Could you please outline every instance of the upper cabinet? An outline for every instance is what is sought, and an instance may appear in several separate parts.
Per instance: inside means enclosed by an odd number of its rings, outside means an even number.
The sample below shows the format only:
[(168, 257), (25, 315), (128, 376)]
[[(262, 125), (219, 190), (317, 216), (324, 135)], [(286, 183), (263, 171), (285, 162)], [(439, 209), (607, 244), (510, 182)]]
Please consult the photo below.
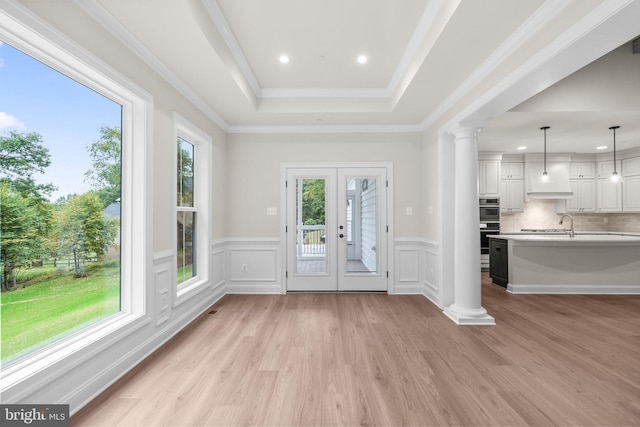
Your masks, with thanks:
[(622, 172), (624, 177), (631, 176), (636, 176), (640, 175), (640, 157), (634, 157), (622, 160)]
[(584, 213), (596, 211), (596, 202), (595, 179), (572, 179), (569, 183), (574, 194), (574, 198), (567, 199), (566, 204), (566, 208), (567, 212)]
[[(610, 180), (611, 175), (614, 170), (614, 163), (611, 159), (607, 161), (601, 161), (597, 162), (597, 212), (622, 212), (623, 205), (622, 182), (614, 182)], [(621, 161), (617, 160), (615, 169), (622, 177)]]
[[(614, 170), (614, 163), (611, 159), (610, 161), (599, 161), (597, 164), (597, 170), (598, 178), (609, 178)], [(622, 171), (622, 162), (619, 160), (616, 161), (616, 167), (615, 169), (620, 175)]]
[(581, 163), (583, 162), (571, 162), (570, 165), (570, 179), (594, 179), (596, 174), (596, 167), (595, 162)]
[(596, 163), (592, 161), (590, 162), (571, 162), (569, 167), (570, 183), (574, 198), (567, 199), (566, 206), (567, 212), (577, 213), (596, 212), (596, 184), (595, 180), (596, 174)]
[(597, 212), (622, 212), (622, 182), (613, 182), (609, 179), (602, 178), (597, 180), (598, 181), (597, 194)]
[(479, 195), (484, 197), (488, 196), (495, 197), (500, 197), (500, 172), (501, 166), (499, 160), (481, 160), (478, 165), (479, 185)]
[(523, 212), (524, 206), (524, 163), (520, 162), (503, 162), (501, 165), (500, 199), (501, 212), (505, 214)]
[(640, 157), (634, 157), (632, 158), (624, 159), (622, 162), (622, 173), (624, 177), (624, 180), (622, 184), (623, 192), (623, 212), (640, 212)]
[(501, 213), (505, 214), (518, 213), (523, 212), (524, 208), (524, 181), (520, 179), (507, 179), (501, 180), (500, 187), (501, 187), (500, 204)]
[(505, 163), (507, 162), (501, 164), (501, 179), (524, 179), (524, 163), (520, 162), (514, 163)]

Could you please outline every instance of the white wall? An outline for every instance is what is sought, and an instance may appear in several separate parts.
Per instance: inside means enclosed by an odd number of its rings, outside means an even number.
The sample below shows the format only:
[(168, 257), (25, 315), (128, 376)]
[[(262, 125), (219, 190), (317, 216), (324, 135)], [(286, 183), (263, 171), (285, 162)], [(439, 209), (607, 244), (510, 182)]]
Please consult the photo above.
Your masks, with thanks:
[[(395, 237), (414, 237), (420, 235), (422, 227), (422, 194), (421, 169), (422, 147), (420, 134), (347, 134), (231, 134), (227, 136), (227, 163), (228, 201), (227, 214), (228, 218), (227, 237), (240, 238), (280, 237), (281, 212), (276, 216), (266, 216), (267, 207), (281, 207), (281, 162), (325, 162), (392, 161), (394, 166)], [(412, 208), (412, 215), (407, 215), (407, 206)]]

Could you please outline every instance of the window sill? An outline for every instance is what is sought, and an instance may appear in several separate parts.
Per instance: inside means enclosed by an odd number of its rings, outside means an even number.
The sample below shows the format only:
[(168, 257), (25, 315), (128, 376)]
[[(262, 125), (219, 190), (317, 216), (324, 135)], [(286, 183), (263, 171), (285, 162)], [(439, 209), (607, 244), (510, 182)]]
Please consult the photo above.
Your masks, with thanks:
[(60, 340), (49, 346), (43, 348), (9, 363), (5, 368), (4, 365), (0, 371), (2, 382), (0, 391), (4, 393), (21, 382), (34, 377), (56, 364), (62, 363), (68, 358), (74, 355), (79, 355), (71, 363), (56, 369), (55, 376), (48, 376), (44, 379), (35, 379), (36, 383), (28, 388), (38, 388), (41, 384), (62, 376), (67, 372), (112, 345), (114, 341), (118, 341), (140, 329), (150, 322), (149, 318), (140, 313), (118, 313), (96, 324)]
[(178, 287), (176, 297), (174, 302), (173, 307), (176, 307), (182, 304), (197, 295), (209, 288), (209, 281), (206, 279), (200, 279), (196, 278), (192, 281), (194, 282), (188, 281), (182, 284)]

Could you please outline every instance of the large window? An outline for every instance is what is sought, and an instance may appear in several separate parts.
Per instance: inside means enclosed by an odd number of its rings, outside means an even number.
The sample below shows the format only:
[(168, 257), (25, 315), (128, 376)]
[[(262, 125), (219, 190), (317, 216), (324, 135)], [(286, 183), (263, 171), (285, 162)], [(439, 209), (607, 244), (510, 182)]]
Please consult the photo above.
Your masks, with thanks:
[(211, 140), (209, 136), (177, 113), (174, 115), (176, 148), (175, 149), (175, 223), (176, 279), (176, 303), (180, 303), (207, 285), (209, 276), (209, 262), (210, 228), (209, 223), (210, 161), (209, 157)]
[(197, 248), (196, 244), (197, 226), (197, 211), (195, 206), (194, 193), (194, 145), (178, 137), (177, 142), (177, 199), (178, 203), (177, 210), (177, 282), (179, 285), (197, 276)]
[(31, 382), (26, 387), (39, 387), (47, 380), (47, 368), (54, 366), (72, 366), (110, 348), (114, 340), (120, 340), (146, 323), (145, 290), (151, 244), (149, 229), (150, 182), (149, 155), (152, 97), (131, 82), (61, 35), (9, 2), (0, 13), (0, 109), (2, 217), (2, 334), (1, 392), (9, 399), (24, 391), (23, 381)]
[(121, 203), (121, 151), (122, 106), (34, 59), (6, 43), (0, 43), (0, 92), (2, 96), (0, 116), (0, 209), (2, 213), (0, 243), (2, 256), (0, 268), (2, 287), (1, 312), (1, 358), (3, 364), (17, 359), (120, 311), (121, 269), (120, 233)]

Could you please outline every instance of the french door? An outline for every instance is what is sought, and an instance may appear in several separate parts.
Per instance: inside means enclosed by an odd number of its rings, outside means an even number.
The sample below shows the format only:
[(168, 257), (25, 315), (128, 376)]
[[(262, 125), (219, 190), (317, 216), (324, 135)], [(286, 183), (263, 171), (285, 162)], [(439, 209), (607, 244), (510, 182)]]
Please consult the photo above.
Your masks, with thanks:
[(387, 170), (383, 167), (348, 167), (335, 168), (313, 167), (309, 168), (288, 168), (286, 178), (286, 223), (287, 291), (387, 291)]

